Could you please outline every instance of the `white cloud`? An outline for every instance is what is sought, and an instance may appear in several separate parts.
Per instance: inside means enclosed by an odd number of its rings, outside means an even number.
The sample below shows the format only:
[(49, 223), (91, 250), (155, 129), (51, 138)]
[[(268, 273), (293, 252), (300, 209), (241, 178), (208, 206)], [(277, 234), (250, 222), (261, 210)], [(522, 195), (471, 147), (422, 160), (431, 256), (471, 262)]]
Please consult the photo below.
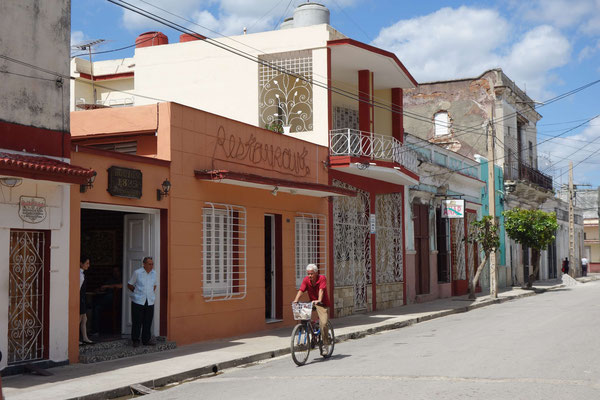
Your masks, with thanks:
[(77, 45), (82, 43), (87, 40), (87, 36), (81, 31), (72, 31), (71, 34), (71, 46)]
[(549, 96), (544, 89), (552, 80), (551, 70), (567, 64), (570, 58), (571, 46), (568, 40), (556, 29), (547, 25), (534, 28), (527, 32), (520, 41), (513, 45), (508, 55), (503, 58), (501, 66), (518, 83), (523, 82), (528, 92), (541, 99)]
[(439, 80), (478, 75), (487, 69), (498, 65), (499, 57), (493, 52), (506, 43), (509, 32), (509, 25), (496, 11), (461, 7), (457, 9), (444, 8), (426, 16), (400, 21), (390, 27), (382, 29), (379, 35), (373, 42), (376, 46), (395, 52), (418, 80), (425, 81)]
[(515, 40), (515, 28), (495, 10), (464, 7), (456, 9), (444, 8), (425, 16), (402, 21), (381, 30), (379, 36), (373, 41), (374, 45), (395, 52), (418, 81), (429, 81), (453, 79), (478, 76), (489, 68), (502, 67), (507, 75), (534, 97), (542, 98), (546, 95), (544, 87), (553, 77), (551, 70), (568, 62), (571, 49), (570, 44), (558, 30), (546, 25), (534, 28)]
[(536, 22), (547, 23), (559, 28), (567, 28), (574, 27), (588, 34), (600, 33), (600, 28), (597, 24), (600, 20), (600, 0), (529, 0), (531, 1), (519, 2), (516, 8), (521, 15), (527, 20)]
[[(571, 136), (552, 139), (540, 145), (538, 152), (548, 154), (552, 163), (551, 169), (542, 172), (550, 173), (556, 177), (568, 170), (570, 160), (574, 166), (574, 174), (577, 182), (597, 182), (600, 177), (599, 171), (600, 157), (600, 118), (590, 121), (590, 125), (580, 133)], [(564, 174), (560, 179), (564, 182), (568, 179), (568, 175)]]
[(600, 40), (598, 40), (596, 44), (593, 46), (585, 46), (579, 53), (578, 57), (578, 61), (582, 61), (592, 57), (592, 56), (600, 50)]
[[(204, 6), (210, 4), (211, 0), (180, 0), (176, 1), (168, 0), (151, 0), (147, 1), (131, 0), (128, 3), (166, 19), (181, 23), (181, 20), (176, 18), (172, 14), (185, 17), (190, 15)], [(132, 31), (138, 31), (148, 29), (164, 29), (164, 25), (161, 24), (135, 12), (124, 9), (123, 12), (122, 22), (125, 28)]]
[[(303, 1), (295, 0), (291, 2), (284, 0), (180, 0), (176, 1), (168, 0), (129, 0), (136, 6), (161, 16), (207, 36), (216, 37), (215, 32), (225, 35), (235, 35), (243, 33), (243, 29), (247, 28), (248, 32), (258, 32), (273, 29), (285, 18), (293, 15), (294, 8)], [(150, 29), (165, 29), (162, 24), (130, 11), (124, 9), (122, 23), (128, 29), (135, 32)], [(327, 0), (319, 2), (325, 5), (331, 10), (336, 10), (354, 5), (358, 0)], [(175, 16), (180, 16), (194, 23), (186, 22)], [(169, 12), (162, 11), (148, 4), (159, 7)]]

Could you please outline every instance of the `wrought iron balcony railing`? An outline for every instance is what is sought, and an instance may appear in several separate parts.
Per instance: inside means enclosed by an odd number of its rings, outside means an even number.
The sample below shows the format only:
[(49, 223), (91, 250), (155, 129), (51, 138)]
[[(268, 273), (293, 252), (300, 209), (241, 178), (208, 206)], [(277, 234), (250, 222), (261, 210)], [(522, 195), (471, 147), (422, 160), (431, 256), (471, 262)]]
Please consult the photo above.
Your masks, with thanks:
[[(527, 181), (548, 190), (553, 190), (553, 182), (552, 177), (542, 173), (538, 170), (527, 165), (521, 162), (518, 162), (518, 179), (521, 180)], [(504, 176), (505, 180), (513, 180), (516, 174), (513, 168), (509, 165), (505, 167), (505, 171)]]
[(394, 162), (404, 167), (413, 172), (417, 172), (417, 158), (415, 153), (409, 148), (393, 137), (354, 129), (345, 128), (330, 130), (330, 145), (329, 152), (330, 156), (339, 156), (366, 157), (372, 160)]

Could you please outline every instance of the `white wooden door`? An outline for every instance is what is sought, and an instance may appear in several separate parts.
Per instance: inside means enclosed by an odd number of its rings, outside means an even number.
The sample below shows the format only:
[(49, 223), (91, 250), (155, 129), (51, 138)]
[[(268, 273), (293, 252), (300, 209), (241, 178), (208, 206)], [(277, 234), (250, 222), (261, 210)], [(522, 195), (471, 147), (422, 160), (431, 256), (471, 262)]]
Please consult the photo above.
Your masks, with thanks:
[(126, 214), (124, 217), (124, 241), (123, 284), (124, 292), (128, 294), (123, 296), (122, 329), (122, 334), (130, 334), (132, 322), (131, 319), (131, 292), (127, 288), (127, 284), (134, 270), (142, 267), (142, 261), (144, 257), (149, 256), (154, 258), (152, 242), (152, 216), (147, 214)]

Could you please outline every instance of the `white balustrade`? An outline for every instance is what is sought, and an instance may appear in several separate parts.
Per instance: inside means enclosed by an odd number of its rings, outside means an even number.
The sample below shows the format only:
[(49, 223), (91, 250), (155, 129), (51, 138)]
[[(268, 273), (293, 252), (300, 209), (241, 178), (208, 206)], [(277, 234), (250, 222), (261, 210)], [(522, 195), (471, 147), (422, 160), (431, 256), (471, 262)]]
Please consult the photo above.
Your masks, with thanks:
[(372, 160), (386, 161), (398, 163), (411, 171), (416, 172), (417, 166), (417, 158), (414, 152), (392, 136), (383, 135), (370, 132), (366, 132), (354, 129), (345, 128), (330, 130), (330, 146), (329, 150), (330, 156), (338, 156), (367, 157)]

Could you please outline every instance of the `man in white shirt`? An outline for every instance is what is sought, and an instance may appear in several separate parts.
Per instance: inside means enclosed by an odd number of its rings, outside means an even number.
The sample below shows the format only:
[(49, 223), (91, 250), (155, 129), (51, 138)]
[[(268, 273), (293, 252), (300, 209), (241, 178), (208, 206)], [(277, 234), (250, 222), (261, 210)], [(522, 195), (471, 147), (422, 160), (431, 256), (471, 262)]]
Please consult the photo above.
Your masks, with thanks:
[(587, 258), (585, 257), (584, 256), (581, 260), (582, 270), (582, 276), (587, 276), (588, 264), (589, 263)]
[(127, 285), (128, 289), (133, 292), (132, 297), (131, 311), (132, 319), (132, 328), (131, 335), (133, 347), (138, 347), (140, 343), (140, 329), (141, 331), (141, 340), (144, 345), (152, 345), (156, 344), (151, 340), (151, 328), (154, 310), (156, 283), (156, 274), (154, 270), (154, 265), (152, 257), (145, 257), (143, 260), (143, 267), (134, 271)]

